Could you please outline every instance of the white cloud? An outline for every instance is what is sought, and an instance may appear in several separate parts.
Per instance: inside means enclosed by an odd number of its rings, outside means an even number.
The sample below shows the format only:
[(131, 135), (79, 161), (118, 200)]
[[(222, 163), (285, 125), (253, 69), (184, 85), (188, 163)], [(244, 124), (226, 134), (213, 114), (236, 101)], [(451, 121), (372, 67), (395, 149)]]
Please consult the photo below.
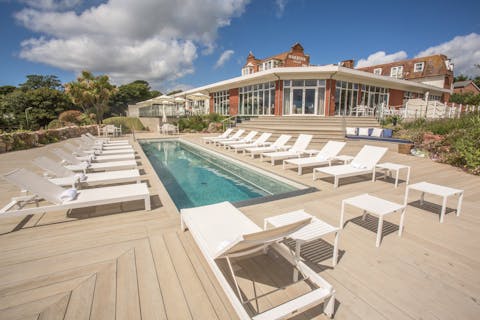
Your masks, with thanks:
[(232, 50), (227, 50), (223, 52), (217, 61), (215, 65), (215, 68), (218, 68), (224, 65), (231, 57), (234, 53), (234, 51)]
[(20, 0), (20, 2), (25, 4), (31, 7), (42, 10), (61, 10), (73, 8), (82, 3), (82, 0)]
[[(111, 0), (96, 7), (92, 7), (78, 14), (73, 11), (61, 12), (57, 10), (44, 11), (33, 8), (26, 8), (15, 14), (16, 19), (27, 28), (43, 36), (22, 41), (21, 57), (28, 60), (48, 64), (66, 70), (77, 72), (85, 69), (95, 72), (108, 73), (117, 84), (139, 79), (144, 79), (152, 82), (173, 81), (194, 71), (193, 64), (200, 48), (207, 53), (214, 49), (218, 29), (229, 24), (231, 18), (242, 14), (248, 0), (207, 0), (203, 1), (191, 0)], [(64, 2), (72, 2), (76, 0), (64, 0)]]
[(461, 74), (474, 77), (479, 75), (479, 70), (473, 65), (480, 63), (480, 35), (476, 33), (472, 33), (464, 36), (456, 36), (451, 40), (442, 44), (428, 48), (425, 50), (420, 52), (415, 56), (418, 57), (439, 54), (443, 54), (452, 59), (454, 66), (455, 74), (457, 75)]
[(367, 59), (360, 59), (357, 63), (356, 68), (368, 67), (369, 66), (388, 63), (405, 59), (407, 58), (407, 54), (406, 52), (402, 50), (392, 54), (387, 54), (383, 51), (379, 51), (369, 55)]
[(283, 15), (286, 5), (288, 1), (289, 0), (275, 0), (276, 8), (276, 14), (277, 18), (281, 18)]

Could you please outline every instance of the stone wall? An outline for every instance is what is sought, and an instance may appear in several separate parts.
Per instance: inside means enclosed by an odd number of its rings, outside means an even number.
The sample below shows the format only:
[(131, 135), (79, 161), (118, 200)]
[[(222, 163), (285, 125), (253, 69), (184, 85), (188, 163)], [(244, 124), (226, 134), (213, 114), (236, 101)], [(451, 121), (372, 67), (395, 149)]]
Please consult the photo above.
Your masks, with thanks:
[(34, 131), (6, 133), (0, 134), (0, 153), (18, 150), (27, 149), (76, 137), (78, 137), (88, 132), (96, 136), (98, 132), (98, 125), (91, 125), (89, 126), (83, 126), (79, 127), (75, 126), (56, 129)]

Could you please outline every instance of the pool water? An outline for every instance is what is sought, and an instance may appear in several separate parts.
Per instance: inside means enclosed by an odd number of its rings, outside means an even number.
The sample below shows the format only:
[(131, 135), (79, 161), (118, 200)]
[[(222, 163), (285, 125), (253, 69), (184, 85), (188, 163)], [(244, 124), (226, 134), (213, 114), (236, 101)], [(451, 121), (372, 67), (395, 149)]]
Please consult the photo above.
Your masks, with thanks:
[(295, 191), (299, 187), (274, 178), (270, 175), (266, 175), (204, 149), (179, 140), (152, 140), (139, 142), (153, 167), (178, 209), (188, 208), (206, 205), (225, 201), (236, 202)]

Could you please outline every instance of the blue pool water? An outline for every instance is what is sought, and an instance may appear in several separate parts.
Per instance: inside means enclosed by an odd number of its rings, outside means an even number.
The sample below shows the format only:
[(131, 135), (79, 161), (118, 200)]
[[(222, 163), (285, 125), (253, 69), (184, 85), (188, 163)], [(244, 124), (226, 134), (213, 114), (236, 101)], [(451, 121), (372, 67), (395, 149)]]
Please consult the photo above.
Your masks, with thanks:
[(210, 152), (179, 140), (153, 140), (149, 141), (142, 141), (141, 145), (145, 153), (156, 172), (178, 209), (201, 206), (225, 201), (236, 202), (290, 192), (299, 189), (297, 187), (269, 176), (265, 175)]

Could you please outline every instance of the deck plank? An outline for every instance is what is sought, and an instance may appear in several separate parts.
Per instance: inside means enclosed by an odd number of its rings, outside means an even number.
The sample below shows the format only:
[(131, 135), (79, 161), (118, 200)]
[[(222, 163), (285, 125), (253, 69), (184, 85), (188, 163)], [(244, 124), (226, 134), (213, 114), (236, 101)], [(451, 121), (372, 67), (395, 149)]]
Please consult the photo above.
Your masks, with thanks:
[(114, 260), (99, 268), (96, 274), (96, 280), (91, 312), (90, 319), (93, 320), (115, 320), (116, 304), (116, 276), (117, 260)]
[(133, 248), (118, 258), (117, 263), (116, 309), (116, 319), (123, 320), (140, 320), (141, 318), (136, 270), (135, 259), (135, 252)]

